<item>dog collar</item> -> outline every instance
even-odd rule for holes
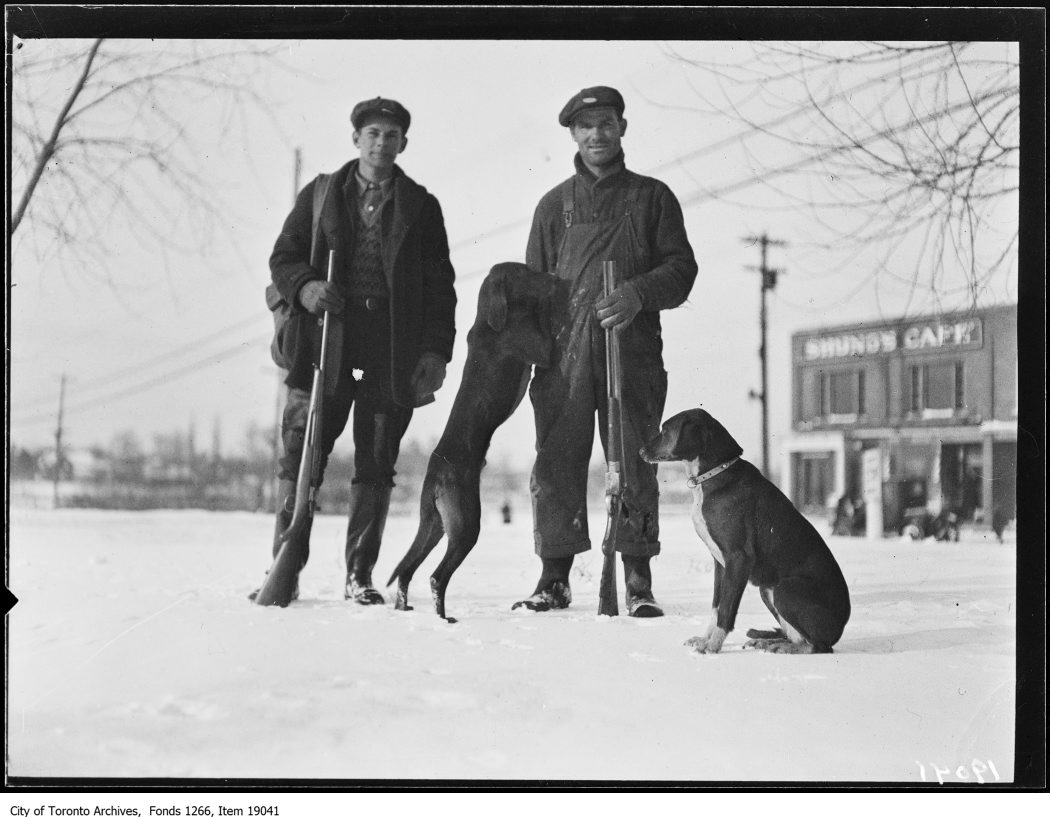
[[[688,487],[695,488],[701,484],[727,469],[737,462],[741,458],[737,457],[729,461],[719,465],[701,474],[690,476],[687,482]]]

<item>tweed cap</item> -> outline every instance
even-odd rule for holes
[[[405,134],[409,128],[411,117],[407,109],[396,101],[380,97],[359,102],[353,109],[350,118],[354,129],[360,129],[365,123],[368,116],[373,115],[383,116],[391,119],[400,125]]]
[[[619,117],[623,116],[625,105],[622,95],[614,88],[603,86],[596,86],[582,90],[571,98],[561,111],[558,118],[559,124],[566,127],[570,126],[573,118],[581,112],[590,109],[604,107],[610,107],[615,109]]]

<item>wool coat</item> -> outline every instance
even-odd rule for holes
[[[384,205],[382,216],[382,262],[389,295],[391,396],[396,403],[411,408],[419,405],[410,379],[422,355],[429,351],[450,362],[455,335],[455,277],[439,200],[395,165],[392,200]],[[285,383],[290,387],[309,390],[320,345],[320,322],[300,305],[297,294],[308,281],[326,279],[328,250],[335,250],[335,280],[346,284],[354,239],[355,173],[359,160],[353,160],[333,173],[319,219],[317,239],[311,259],[311,239],[315,178],[299,194],[275,244],[269,261],[272,280],[280,295],[293,307],[285,338],[291,363]],[[349,373],[331,365],[334,356],[337,361],[342,340],[342,320],[330,320],[330,354],[326,374],[344,379]]]

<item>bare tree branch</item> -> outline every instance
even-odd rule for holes
[[[248,121],[262,116],[279,138],[284,130],[261,91],[268,67],[284,68],[277,57],[278,47],[270,44],[167,41],[163,43],[99,40],[38,43],[15,51],[12,78],[12,183],[21,200],[8,229],[43,262],[50,258],[83,267],[88,273],[113,282],[107,269],[118,243],[130,238],[151,249],[165,268],[170,253],[205,255],[222,228],[236,221],[223,193],[223,185],[206,163],[238,123],[248,133]],[[63,101],[48,135],[38,124],[49,115],[56,98]],[[208,123],[184,113],[198,103],[209,109]],[[77,66],[77,81],[69,77],[70,66]]]
[[[31,175],[9,226],[9,235],[13,235],[20,223],[47,164],[54,155],[59,136],[69,120],[71,109],[83,89],[88,77],[97,52],[102,43],[102,39],[97,39],[90,48],[84,62],[83,70],[66,100],[58,116],[47,140],[41,144]]]
[[[777,196],[779,208],[805,206],[813,215],[810,246],[849,255],[895,285],[907,280],[912,291],[925,290],[934,301],[959,295],[975,306],[978,298],[994,298],[992,280],[1013,268],[1018,222],[994,213],[1012,205],[1018,188],[1019,68],[1015,49],[1002,45],[1002,59],[985,43],[753,43],[740,45],[741,58],[717,63],[693,58],[682,44],[664,49],[683,66],[701,112],[735,121],[742,129],[716,145],[720,155],[736,149],[740,171],[682,198],[686,204],[714,198],[733,204],[751,188],[766,187]],[[683,164],[714,149],[707,144],[678,159]],[[755,208],[753,196],[739,199],[740,207]],[[856,274],[875,283],[858,265]]]

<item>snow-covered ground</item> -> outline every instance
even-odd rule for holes
[[[773,624],[753,587],[746,592],[737,625],[721,655],[692,654],[682,643],[707,625],[713,560],[693,532],[686,511],[663,513],[663,554],[654,562],[655,588],[668,616],[650,620],[597,617],[598,552],[577,559],[571,609],[543,614],[509,610],[512,602],[531,591],[538,570],[526,508],[504,526],[496,508],[485,518],[480,542],[452,581],[447,600],[455,625],[439,620],[430,609],[426,579],[445,549],[442,541],[414,580],[413,612],[357,607],[341,600],[344,520],[336,515],[317,518],[310,562],[302,576],[302,600],[285,609],[257,607],[245,599],[267,568],[272,518],[244,513],[11,510],[9,587],[20,601],[8,617],[8,774],[15,776],[241,778],[904,782],[1011,779],[1013,762],[1015,624],[1015,546],[973,536],[957,544],[829,538],[851,588],[854,614],[834,655],[775,655],[742,650],[746,628]],[[415,534],[413,516],[391,517],[375,577],[385,580]],[[593,517],[591,535],[604,529],[603,518]]]

